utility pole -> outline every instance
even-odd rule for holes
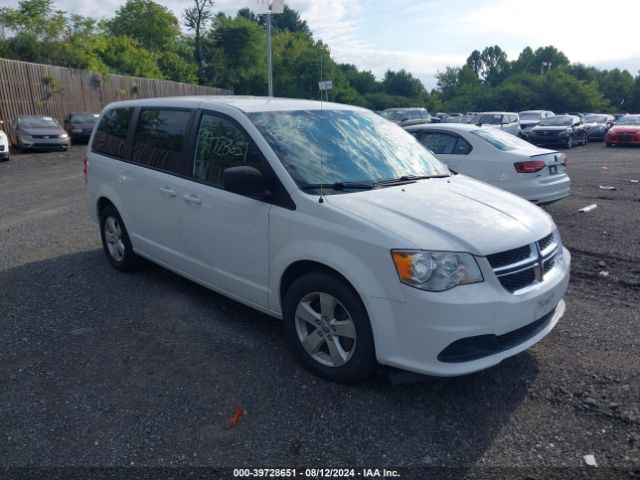
[[[284,9],[284,0],[256,0],[256,13],[266,15],[267,31],[266,41],[267,47],[268,86],[268,96],[273,98],[273,73],[272,58],[271,35],[272,30],[271,25],[271,15],[276,14],[283,13]]]

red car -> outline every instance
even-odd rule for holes
[[[615,125],[608,130],[605,140],[607,147],[620,144],[636,144],[640,145],[640,115],[625,115],[616,121]]]

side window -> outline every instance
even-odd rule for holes
[[[463,139],[459,137],[445,133],[433,132],[419,134],[418,139],[421,143],[435,154],[458,154],[465,155],[469,153],[472,148],[470,144]]]
[[[184,110],[143,109],[140,114],[136,130],[132,160],[137,163],[173,173],[181,174],[185,172],[185,160],[183,152],[185,133],[191,112]]]
[[[125,143],[134,108],[119,108],[108,111],[104,114],[96,130],[92,146],[92,151],[103,154],[119,158],[124,158]]]
[[[203,114],[200,123],[193,166],[193,178],[198,179],[219,187],[223,187],[223,173],[225,169],[237,166],[250,166],[256,168],[265,174],[265,165],[256,148],[241,129],[229,120],[209,114]]]
[[[510,123],[517,123],[518,121],[518,116],[516,115],[510,115]]]

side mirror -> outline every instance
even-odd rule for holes
[[[254,167],[248,166],[238,166],[225,169],[223,173],[223,186],[225,190],[238,194],[261,198],[264,198],[270,195],[270,192],[264,190],[264,181],[262,173]]]

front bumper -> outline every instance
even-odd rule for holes
[[[453,376],[466,374],[485,369],[499,363],[503,360],[527,349],[542,339],[552,330],[564,313],[566,305],[562,299],[569,283],[570,253],[564,248],[564,261],[562,266],[552,269],[541,283],[534,289],[520,295],[511,294],[502,287],[496,277],[487,273],[488,263],[483,259],[487,265],[480,265],[486,280],[481,283],[457,287],[445,292],[427,292],[403,285],[406,301],[402,302],[374,297],[365,297],[374,332],[378,361],[383,364],[423,374],[438,376]],[[443,352],[456,342],[473,337],[514,335],[525,330],[529,325],[529,335],[521,335],[516,344],[508,343],[506,349],[473,360],[456,362],[441,361]],[[543,324],[530,326],[545,317]]]
[[[606,142],[612,144],[623,144],[636,145],[640,144],[640,137],[633,134],[620,134],[616,135],[606,135]]]
[[[5,160],[9,158],[9,151],[0,151],[0,160]]]
[[[69,137],[65,138],[51,138],[47,139],[39,138],[34,138],[26,139],[21,136],[20,140],[22,147],[26,149],[39,150],[64,150],[69,148],[70,142]]]

